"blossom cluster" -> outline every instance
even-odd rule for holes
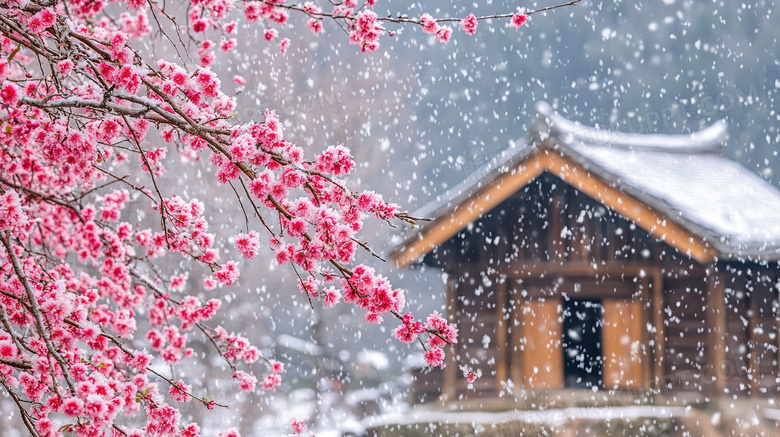
[[[174,402],[198,401],[210,410],[216,402],[199,397],[192,381],[170,378],[154,370],[154,363],[174,365],[193,356],[192,335],[203,335],[213,344],[242,390],[277,390],[284,365],[264,357],[246,337],[209,324],[216,319],[222,302],[216,298],[199,299],[190,292],[200,278],[205,292],[240,282],[239,264],[209,228],[206,203],[178,192],[164,196],[156,180],[164,176],[173,151],[190,162],[204,158],[218,183],[242,186],[258,220],[232,239],[236,254],[252,260],[265,245],[280,265],[290,265],[308,299],[322,299],[327,308],[345,302],[365,311],[365,320],[377,324],[388,314],[402,321],[394,336],[406,344],[427,333],[423,357],[432,367],[444,364],[443,345],[456,343],[456,330],[436,312],[423,321],[406,312],[404,292],[363,264],[351,267],[362,244],[356,237],[367,217],[412,222],[416,220],[375,192],[348,190],[346,180],[356,165],[347,148],[332,145],[307,160],[303,149],[284,137],[281,119],[271,110],[262,119],[239,125],[232,120],[236,100],[224,92],[219,76],[209,68],[221,53],[236,50],[240,25],[286,26],[293,11],[305,15],[310,32],[321,33],[325,19],[345,24],[349,40],[365,51],[376,50],[389,18],[375,14],[375,0],[330,3],[328,11],[309,1],[301,6],[278,0],[193,0],[187,4],[186,33],[198,47],[194,62],[148,59],[141,42],[165,31],[159,20],[170,19],[174,29],[182,29],[165,11],[165,2],[126,0],[127,11],[113,17],[105,1],[0,2],[0,229],[0,379],[18,406],[32,434],[47,436],[149,435],[195,437],[200,431],[197,424],[185,424]],[[167,274],[148,267],[174,253],[208,270]],[[450,40],[453,31],[426,14],[414,22],[443,42]],[[119,414],[145,413],[144,430],[124,429],[117,424]],[[140,222],[136,208],[159,219],[159,228],[151,229]],[[475,34],[478,20],[472,13],[460,23],[467,34]],[[146,185],[135,185],[117,172],[144,174]],[[279,41],[277,27],[267,27],[262,34],[267,41]],[[267,365],[266,375],[253,375],[250,367],[259,361]],[[528,18],[524,14],[511,21],[518,28]],[[278,45],[283,52],[292,44],[284,37]],[[244,86],[246,79],[235,75],[233,83]],[[297,433],[305,428],[302,423],[291,425]]]
[[[241,390],[275,390],[281,382],[282,364],[265,358],[244,336],[205,325],[216,317],[222,303],[217,298],[203,300],[188,293],[193,281],[188,274],[161,275],[144,267],[144,263],[175,253],[200,263],[211,271],[203,279],[204,290],[233,285],[241,279],[237,261],[222,258],[223,245],[209,229],[204,202],[177,194],[162,197],[154,181],[165,174],[172,145],[186,159],[196,160],[205,155],[218,183],[242,181],[259,214],[277,216],[279,225],[265,242],[257,228],[235,235],[234,247],[242,257],[252,259],[264,244],[275,253],[278,263],[294,265],[306,294],[334,307],[341,299],[367,311],[367,319],[376,322],[388,311],[398,315],[404,305],[404,294],[367,266],[350,267],[359,246],[356,236],[368,214],[384,220],[406,217],[374,192],[351,192],[343,180],[356,166],[347,148],[331,145],[308,161],[302,149],[284,138],[280,119],[270,110],[262,120],[239,126],[225,121],[235,107],[234,99],[224,94],[219,77],[205,66],[191,68],[165,60],[146,65],[137,57],[129,43],[150,33],[141,1],[117,21],[90,21],[95,11],[75,7],[76,21],[59,20],[62,4],[31,13],[15,8],[8,15],[37,37],[28,39],[25,51],[19,51],[4,32],[0,45],[0,106],[4,128],[0,132],[0,241],[0,304],[9,324],[31,336],[19,336],[14,329],[0,332],[0,371],[10,390],[30,403],[31,424],[40,435],[103,435],[116,425],[117,415],[146,412],[145,433],[153,435],[198,435],[197,424],[183,424],[178,410],[168,403],[195,399],[212,409],[215,402],[197,396],[197,387],[183,379],[175,381],[151,370],[155,361],[173,365],[192,357],[191,337],[195,331],[207,336],[231,369],[231,374]],[[230,7],[201,2],[191,9],[205,8],[208,14],[191,14],[194,32],[202,32],[225,17]],[[140,207],[146,202],[163,226],[154,230],[130,221],[126,206]],[[112,172],[135,163],[139,171],[147,173],[154,190],[126,184]],[[57,85],[28,74],[35,53],[41,62],[52,63]],[[36,44],[43,38],[62,43],[68,57],[48,59]],[[256,17],[282,21],[286,17],[267,4]],[[270,370],[263,377],[242,369],[264,359]],[[372,39],[370,13],[361,38]],[[141,333],[137,317],[143,313],[147,320]],[[209,53],[202,50],[201,65]]]

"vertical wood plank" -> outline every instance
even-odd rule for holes
[[[523,305],[524,332],[526,345],[523,360],[524,386],[530,389],[551,389],[563,387],[563,363],[562,344],[561,307],[559,299],[540,299],[527,302]]]
[[[655,330],[654,339],[654,361],[655,365],[654,372],[655,389],[657,394],[664,394],[665,390],[664,386],[665,370],[664,372],[665,360],[665,339],[664,318],[663,277],[662,271],[653,272],[652,293],[653,325]]]
[[[508,279],[508,291],[512,305],[511,312],[512,310],[510,344],[510,377],[517,388],[525,389],[523,375],[523,358],[525,346],[524,337],[524,325],[523,312],[525,301],[521,294],[522,284],[513,279]]]
[[[705,381],[708,384],[712,383],[716,394],[723,394],[726,386],[726,374],[723,367],[726,363],[726,352],[725,337],[727,332],[726,327],[725,290],[724,279],[723,274],[716,271],[716,265],[710,266],[710,273],[707,279],[707,296],[708,318],[709,334],[708,339],[710,355],[709,364],[712,368],[711,376],[705,371],[705,377],[712,377],[715,381]]]
[[[566,239],[561,236],[562,231],[565,223],[564,208],[565,202],[565,198],[562,193],[555,193],[550,205],[551,211],[551,217],[549,230],[548,251],[549,260],[562,263],[565,259],[566,249]]]
[[[508,328],[505,317],[507,301],[507,289],[509,285],[508,279],[504,277],[502,278],[496,278],[497,284],[496,324],[496,333],[495,333],[498,350],[496,368],[496,375],[498,383],[507,379],[507,346]]]
[[[632,300],[618,299],[604,299],[602,303],[604,310],[604,321],[602,329],[604,362],[603,375],[604,386],[608,389],[617,389],[622,388],[637,389],[642,387],[643,380],[642,369],[642,311],[641,302],[637,299]]]
[[[638,278],[638,297],[640,304],[640,335],[642,351],[641,388],[644,393],[648,393],[651,386],[652,364],[652,352],[650,348],[650,334],[646,327],[653,322],[648,313],[651,307],[650,290],[650,280],[647,275]]]
[[[780,306],[780,291],[776,285],[773,289],[775,302],[773,304],[775,311],[776,333],[777,355],[778,355],[776,372],[780,378]],[[777,284],[780,279],[778,272],[776,270],[769,274],[773,284]]]
[[[755,330],[760,323],[758,320],[759,313],[757,304],[758,300],[757,298],[759,285],[754,282],[753,289],[750,293],[749,301],[750,303],[750,314],[748,320],[748,341],[750,358],[749,363],[749,376],[750,396],[758,396],[760,385],[758,367],[758,355],[760,350]]]
[[[456,358],[459,346],[457,344],[452,346],[452,353],[446,354],[448,358],[446,366],[444,370],[444,383],[443,392],[445,400],[455,400],[457,397],[457,362]],[[457,312],[458,306],[456,285],[454,277],[450,275],[447,280],[446,284],[447,318],[449,323],[454,323],[457,327]]]

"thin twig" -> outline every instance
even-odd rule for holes
[[[61,356],[58,349],[54,345],[46,332],[41,311],[39,304],[26,275],[25,274],[11,243],[10,231],[6,230],[4,238],[0,239],[5,247],[16,274],[26,292],[29,303],[32,310],[32,314],[35,320],[36,329],[39,335],[44,341],[47,347],[48,351],[60,365],[63,375],[71,391],[72,396],[76,394],[75,387],[71,379],[69,370],[67,364]]]

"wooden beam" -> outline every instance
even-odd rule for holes
[[[393,256],[398,267],[403,268],[411,264],[419,258],[447,240],[471,223],[529,183],[546,169],[548,159],[545,155],[535,154],[526,162],[506,173],[499,176],[460,205],[455,206],[422,230],[418,238]]]
[[[398,267],[406,267],[453,236],[526,185],[545,171],[552,173],[585,194],[627,218],[652,235],[703,264],[709,263],[718,255],[717,251],[700,238],[676,223],[670,218],[605,182],[570,159],[546,151],[533,155],[529,160],[492,181],[469,198],[462,205],[457,205],[422,229],[415,239],[391,255]]]
[[[462,264],[458,266],[458,273],[467,273],[478,276],[482,274],[498,274],[520,279],[532,277],[547,277],[552,275],[563,276],[593,276],[597,275],[614,276],[640,276],[644,274],[649,275],[656,271],[660,271],[661,266],[643,259],[642,261],[617,261],[609,263],[600,264],[581,262],[560,263],[556,262],[515,262],[508,265],[490,266],[474,264]],[[690,267],[664,267],[667,272],[689,275],[699,274],[704,275],[705,271],[704,266],[694,265]]]
[[[752,291],[750,291],[750,299],[749,297],[750,308],[748,320],[748,344],[750,357],[749,364],[749,378],[750,396],[757,396],[759,393],[760,385],[758,367],[758,355],[760,348],[756,339],[756,335],[755,331],[758,325],[757,320],[759,312],[757,298],[759,284],[754,282]]]
[[[562,264],[557,262],[545,263],[514,263],[506,267],[497,269],[497,272],[511,277],[522,278],[557,275],[562,276],[593,276],[597,275],[616,276],[626,275],[627,276],[641,276],[643,273],[648,275],[655,271],[659,270],[659,266],[644,261],[640,262],[616,262],[604,264],[597,264],[582,262],[571,262]],[[484,265],[480,268],[484,269]]]

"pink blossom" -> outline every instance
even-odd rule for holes
[[[422,28],[425,33],[432,34],[436,34],[439,29],[439,27],[435,19],[433,19],[430,15],[426,13],[421,16],[420,20]]]
[[[273,21],[277,23],[282,24],[286,23],[289,17],[289,13],[286,11],[278,8],[274,8],[269,15],[269,18]]]
[[[181,431],[180,437],[199,437],[200,433],[200,428],[197,424],[191,423],[184,427]]]
[[[242,391],[249,392],[254,391],[257,383],[257,379],[253,376],[241,371],[238,371],[233,374],[233,378],[237,380],[239,387]]]
[[[185,383],[180,379],[177,384],[172,384],[170,388],[169,392],[174,400],[180,402],[187,402],[190,400],[190,396],[186,393],[191,393],[191,387]]]
[[[469,366],[464,366],[462,367],[463,375],[469,384],[471,384],[476,381],[478,377],[478,373],[472,370],[473,369]]]
[[[355,164],[350,154],[349,150],[342,146],[330,146],[315,160],[315,169],[319,171],[331,174],[335,176],[343,176],[347,174],[353,169]]]
[[[76,417],[82,414],[84,408],[84,404],[83,400],[75,397],[72,397],[65,400],[62,405],[62,412],[68,416],[72,417]]]
[[[519,13],[517,13],[512,16],[511,20],[510,27],[517,28],[519,28],[523,26],[527,21],[529,17],[527,14]]]
[[[60,74],[64,76],[66,76],[72,71],[73,67],[73,62],[68,59],[60,61],[57,65],[57,68]]]
[[[6,83],[0,90],[0,99],[5,105],[10,106],[16,106],[20,98],[20,94],[18,86],[13,83]]]
[[[282,246],[275,250],[275,257],[278,263],[281,265],[291,262],[292,258],[292,252],[293,250],[291,245],[285,245],[287,246]]]
[[[378,39],[381,34],[382,28],[378,25],[376,12],[370,10],[364,10],[357,15],[354,26],[349,35],[350,44],[357,44],[361,46],[362,51],[369,52],[376,50],[379,46]]]
[[[218,282],[212,277],[207,277],[205,278],[204,279],[204,289],[207,290],[212,290],[216,288],[218,284]]]
[[[10,230],[13,231],[23,229],[28,223],[28,218],[22,206],[20,198],[16,192],[12,190],[7,190],[4,195],[0,195],[0,231]]]
[[[291,43],[289,39],[288,38],[284,38],[281,42],[280,45],[280,49],[281,53],[285,53],[289,47]]]
[[[426,363],[430,366],[435,367],[439,367],[443,366],[444,353],[441,348],[436,347],[430,349],[424,353],[424,359]]]
[[[267,375],[264,379],[262,384],[263,390],[268,391],[275,391],[276,387],[281,384],[281,378],[279,374],[273,373],[274,374]]]
[[[146,8],[147,4],[148,3],[144,0],[126,0],[129,9],[137,11],[141,10]]]
[[[231,428],[226,430],[219,433],[217,437],[240,437],[240,433],[236,430],[233,428]]]
[[[338,303],[342,296],[340,292],[333,287],[331,287],[325,290],[324,300],[325,306],[329,308],[334,306]]]
[[[171,284],[170,286],[172,290],[176,291],[180,291],[185,286],[187,278],[188,275],[184,274],[185,275],[177,275],[172,277],[171,280]]]
[[[251,231],[249,234],[245,234],[241,233],[235,237],[235,244],[236,248],[245,258],[250,259],[256,256],[258,250],[260,245],[259,236],[255,231]]]
[[[127,364],[134,368],[138,370],[145,371],[147,367],[151,362],[151,356],[145,352],[137,352],[134,357],[128,360]]]
[[[381,323],[383,319],[380,315],[374,312],[368,312],[364,317],[366,321],[370,323],[377,324]]]
[[[237,39],[235,38],[229,38],[231,39],[226,39],[220,42],[220,49],[224,52],[228,52],[234,49],[237,45]]]
[[[475,35],[478,25],[476,17],[473,13],[468,15],[465,19],[461,21],[461,25],[462,29],[466,34],[471,35]]]
[[[11,358],[15,357],[18,351],[15,345],[9,340],[0,340],[0,357],[7,358]]]
[[[448,26],[441,26],[437,31],[434,39],[437,40],[441,41],[442,43],[446,43],[450,40],[452,33],[452,28]]]
[[[40,34],[47,28],[51,26],[55,23],[56,15],[51,9],[47,8],[43,9],[30,17],[27,23],[27,27],[30,32],[34,34]]]
[[[294,433],[299,434],[303,433],[307,430],[307,426],[305,424],[303,420],[292,418],[291,421],[290,426]]]
[[[211,21],[207,19],[199,19],[195,21],[194,21],[192,25],[192,30],[197,33],[202,32],[203,32],[211,25]]]
[[[54,423],[46,417],[38,419],[36,424],[36,428],[40,435],[44,436],[57,435],[53,433],[54,429]]]
[[[309,28],[312,33],[316,34],[322,31],[323,28],[322,21],[317,19],[312,18],[307,21],[306,27]]]
[[[318,293],[318,288],[320,281],[311,275],[307,277],[298,281],[298,286],[301,291],[307,294],[312,297],[316,297]]]
[[[240,275],[237,265],[234,261],[229,261],[222,269],[214,273],[212,277],[224,285],[230,285],[239,279]]]

